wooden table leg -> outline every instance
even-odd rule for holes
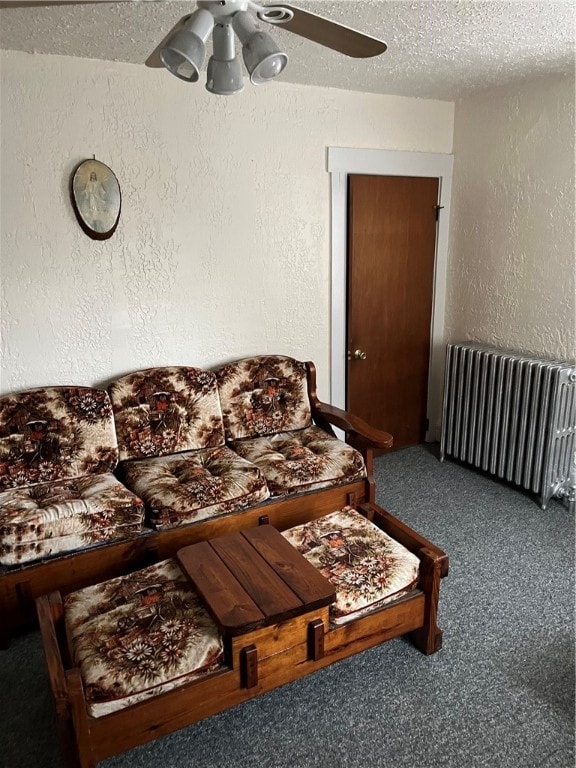
[[[315,619],[308,624],[308,658],[312,660],[317,661],[324,657],[324,622],[320,619]]]
[[[240,660],[241,686],[249,689],[255,687],[258,683],[258,654],[256,646],[253,644],[242,649],[240,653]]]

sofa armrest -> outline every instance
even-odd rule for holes
[[[332,426],[342,429],[346,434],[346,441],[361,452],[365,463],[366,471],[366,492],[362,501],[375,502],[375,489],[373,460],[374,456],[374,450],[391,449],[393,442],[392,436],[386,432],[373,428],[362,419],[340,408],[323,402],[318,399],[316,385],[316,369],[312,362],[306,362],[309,401],[313,420],[328,432],[333,434]],[[350,504],[357,503],[353,500],[349,500]]]
[[[392,447],[393,437],[388,433],[372,427],[359,417],[340,408],[320,401],[317,395],[316,380],[316,369],[314,363],[309,361],[305,364],[307,372],[308,393],[313,420],[330,431],[332,425],[346,432],[347,440],[351,443],[366,449],[388,449]]]
[[[319,416],[321,420],[326,422],[344,431],[348,434],[352,434],[355,439],[360,439],[376,449],[388,449],[392,447],[393,443],[393,437],[388,433],[373,427],[360,418],[349,412],[332,405],[322,402],[316,399],[312,404],[312,411],[313,417]]]

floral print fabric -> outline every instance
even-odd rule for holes
[[[129,488],[144,500],[148,511],[150,525],[162,530],[242,510],[268,498],[269,494],[265,480],[257,466],[241,458],[226,446],[214,449],[199,450],[150,459],[127,462],[123,464],[124,479]]]
[[[336,624],[347,622],[404,594],[414,587],[417,581],[419,569],[419,559],[402,545],[350,507],[346,508],[308,523],[287,530],[282,535],[336,587],[336,602],[330,607],[331,621]]]
[[[48,387],[0,397],[0,563],[12,566],[95,544],[136,535],[142,530],[143,503],[118,482],[111,473],[117,464],[118,452],[110,399],[106,391],[85,387]]]
[[[83,679],[89,714],[97,718],[175,688],[200,677],[222,669],[223,645],[216,626],[200,602],[184,574],[174,560],[166,560],[137,572],[77,591],[64,598],[66,632],[73,663],[79,667]]]
[[[118,452],[110,401],[106,391],[84,387],[49,387],[8,395],[0,398],[0,492],[6,489],[112,471],[117,464]]]
[[[367,476],[362,455],[352,447],[325,432],[317,426],[311,426],[302,430],[278,434],[268,437],[248,439],[232,442],[232,448],[241,456],[257,465],[265,476],[271,496],[279,496],[294,493],[319,489],[353,481]]]
[[[308,395],[306,369],[305,364],[284,356],[259,356],[227,364],[216,371],[224,421],[224,427],[227,441],[305,428],[311,424],[311,413]]]
[[[163,367],[134,372],[117,380],[110,385],[109,390],[113,406],[121,460],[161,456],[189,450],[217,447],[224,444],[222,417],[215,375],[210,372],[190,367]]]
[[[5,565],[15,565],[64,552],[121,538],[134,536],[141,532],[144,514],[144,504],[110,474],[104,474],[10,489],[0,493],[0,562]]]

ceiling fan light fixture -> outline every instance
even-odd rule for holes
[[[265,83],[279,75],[288,63],[288,56],[280,50],[270,35],[259,30],[250,15],[245,12],[239,12],[233,18],[234,28],[243,45],[243,57],[246,68],[250,75],[251,82],[256,85]]]
[[[213,33],[213,54],[208,61],[206,89],[210,92],[217,95],[231,95],[242,90],[244,86],[241,62],[235,55],[234,42],[234,34],[230,24],[216,24]]]
[[[188,82],[196,82],[205,59],[205,43],[214,25],[214,18],[210,12],[204,9],[198,9],[186,21],[183,28],[176,31],[168,40],[160,52],[160,57],[164,66],[175,76]]]

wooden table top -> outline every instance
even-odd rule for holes
[[[177,552],[177,559],[224,635],[235,636],[269,624],[276,623],[330,604],[335,598],[334,586],[313,566],[271,525],[263,525],[240,532],[187,546]]]

